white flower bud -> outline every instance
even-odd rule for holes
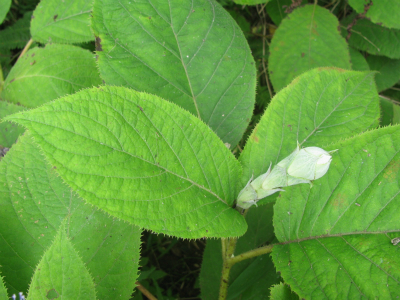
[[[278,191],[283,191],[282,187],[303,183],[311,183],[311,180],[315,180],[323,176],[328,170],[333,157],[329,154],[336,151],[336,150],[328,152],[318,147],[308,147],[301,150],[298,143],[297,149],[287,157],[281,161],[271,170],[271,165],[266,173],[258,177],[252,182],[252,177],[243,190],[239,193],[236,205],[246,210],[253,205],[257,205],[258,201]]]
[[[299,179],[314,180],[318,179],[325,175],[329,168],[332,158],[329,152],[317,147],[308,147],[298,151],[294,158],[291,162],[286,172],[291,176]]]

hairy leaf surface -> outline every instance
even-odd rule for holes
[[[299,300],[299,297],[294,293],[293,293],[288,285],[281,282],[280,284],[274,285],[271,289],[271,295],[270,300]]]
[[[62,181],[55,173],[55,169],[47,163],[38,146],[34,145],[31,137],[27,131],[0,162],[0,250],[0,260],[5,281],[11,293],[26,292],[36,266],[46,250],[51,244],[63,219],[68,218],[67,224],[68,236],[92,275],[96,286],[98,299],[128,299],[132,292],[137,275],[139,256],[141,230],[124,222],[114,220],[95,208],[84,204]]]
[[[0,146],[10,148],[17,139],[19,135],[23,133],[25,129],[23,127],[11,122],[0,122]],[[0,101],[0,119],[6,116],[20,111],[25,109],[24,107],[9,103],[5,101]]]
[[[312,146],[322,147],[335,141],[353,136],[378,125],[379,111],[379,105],[378,96],[375,85],[373,72],[365,72],[347,71],[331,68],[315,69],[300,76],[274,97],[260,121],[252,133],[240,157],[244,171],[241,184],[245,185],[252,175],[256,178],[267,171],[270,164],[274,165],[287,156],[295,149],[298,141],[303,147]]]
[[[94,55],[88,51],[72,45],[60,45],[55,44],[48,45],[44,48],[35,48],[28,51],[15,65],[10,72],[4,84],[4,88],[1,97],[9,102],[18,103],[27,107],[36,107],[50,101],[65,95],[74,93],[83,88],[101,84],[101,80],[96,67]]]
[[[278,199],[274,209],[274,224],[276,236],[282,244],[273,248],[273,260],[285,280],[301,298],[314,299],[372,299],[376,298],[393,299],[400,296],[400,275],[399,248],[391,243],[391,239],[400,236],[400,175],[400,126],[392,126],[368,132],[351,139],[329,146],[327,150],[340,149],[333,156],[333,160],[327,174],[312,186],[298,185],[290,188]]]
[[[33,17],[31,23],[31,34],[33,39],[38,42],[46,44],[47,43],[77,43],[91,41],[95,39],[90,29],[90,24],[89,15],[92,9],[93,2],[84,0],[55,1],[51,0],[41,0],[33,13]]]
[[[243,33],[231,16],[215,0],[201,0],[185,1],[177,0],[163,1],[95,0],[92,25],[96,36],[97,50],[101,75],[107,84],[120,85],[151,93],[173,102],[184,108],[200,118],[215,131],[222,140],[234,146],[239,142],[250,120],[255,101],[256,72],[253,58]]]
[[[291,13],[289,18],[284,19],[278,28],[275,33],[270,46],[269,70],[271,81],[276,92],[277,92],[287,85],[296,77],[304,72],[316,67],[325,67],[332,66],[345,69],[351,69],[350,57],[347,44],[340,34],[338,30],[339,23],[335,16],[325,9],[316,5],[306,5],[306,6],[298,8]]]
[[[51,246],[44,254],[34,273],[28,294],[28,299],[54,299],[58,298],[63,299],[79,299],[96,300],[96,293],[94,283],[88,270],[71,243],[66,232],[65,222],[63,222]]]
[[[29,128],[50,161],[65,181],[86,200],[114,216],[154,231],[186,238],[239,236],[243,234],[247,227],[244,219],[239,212],[231,207],[237,194],[237,182],[241,173],[240,165],[229,150],[207,126],[196,117],[175,105],[153,95],[138,92],[121,87],[109,87],[105,86],[82,91],[26,113],[6,117]]]
[[[3,278],[0,273],[0,299],[3,300],[8,300],[9,298],[7,294],[7,289],[5,287]]]
[[[350,46],[360,50],[365,51],[371,54],[386,56],[393,59],[400,59],[400,30],[396,29],[390,29],[373,23],[369,20],[364,18],[365,19],[358,19],[355,25],[351,28],[350,33],[351,34],[348,42]],[[346,18],[342,22],[342,34],[344,37],[348,36],[347,26],[351,24],[355,17],[355,13]]]
[[[396,0],[382,0],[376,1],[354,0],[349,0],[349,5],[359,13],[363,13],[367,10],[365,17],[371,20],[372,22],[381,24],[386,27],[400,29],[400,1]]]

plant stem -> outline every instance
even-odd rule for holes
[[[135,284],[138,286],[136,286],[138,290],[150,300],[157,300],[157,298],[153,296],[150,292],[137,281]]]
[[[220,286],[219,300],[225,300],[227,296],[228,285],[229,281],[229,276],[231,268],[233,264],[231,264],[231,258],[233,257],[236,245],[237,239],[238,238],[231,238],[227,239],[222,239],[222,243],[226,243],[225,246],[223,244],[223,267]],[[225,251],[224,253],[224,249],[225,247]]]
[[[227,297],[227,293],[229,281],[229,277],[230,271],[233,265],[241,261],[252,258],[272,252],[273,244],[262,247],[248,251],[237,256],[234,256],[234,253],[237,241],[237,238],[233,238],[229,239],[222,239],[223,268],[222,273],[220,287],[219,300],[225,300]]]
[[[241,254],[230,259],[231,266],[243,260],[249,259],[251,258],[272,252],[273,245],[269,245],[267,246],[261,247]]]
[[[20,55],[18,58],[19,59],[26,53],[31,45],[32,45],[33,41],[34,40],[30,39],[25,46]]]

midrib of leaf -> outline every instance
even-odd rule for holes
[[[311,51],[311,43],[312,31],[314,27],[314,23],[315,11],[317,4],[317,2],[315,2],[313,6],[313,10],[311,18],[309,34],[309,43],[308,60],[308,65],[311,66],[311,56],[312,58]]]
[[[197,117],[201,119],[201,116],[198,107],[196,99],[196,97],[194,94],[193,90],[187,69],[187,67],[184,63],[183,61],[181,48],[180,43],[179,43],[177,34],[174,29],[173,24],[170,0],[168,0],[168,3],[170,11],[171,25],[171,29],[173,33],[179,50],[180,60],[183,67],[185,71],[185,73],[188,83],[190,90],[191,95],[194,105],[196,109]],[[192,11],[193,5],[193,0],[191,2],[191,9],[190,11]],[[213,8],[213,14],[214,18],[212,19],[215,19],[215,13]],[[187,15],[186,20],[189,18],[191,12],[190,12],[188,16]],[[180,31],[185,25],[185,21],[183,25]]]
[[[322,128],[329,128],[327,127],[319,127],[333,114],[331,113],[335,112],[338,107],[355,91],[358,87],[362,83],[368,78],[375,75],[373,74],[375,73],[369,73],[368,75],[364,77],[364,79],[357,84],[352,91],[347,94],[335,107],[320,123],[318,126],[314,125],[314,127],[315,127],[310,133],[299,145],[303,145],[307,140],[309,138],[318,130]],[[317,110],[316,108],[314,115],[314,123],[315,125],[315,118],[317,114]],[[325,90],[328,86],[328,85],[334,81],[335,80],[331,80],[331,82],[323,89]],[[300,127],[298,123],[298,130],[297,135],[298,137]],[[334,126],[344,124],[342,123],[337,123],[339,124],[334,124],[336,125]],[[318,107],[318,104],[316,104],[316,107]],[[347,122],[351,121],[352,120],[348,120]],[[286,104],[288,102],[285,102],[285,106]],[[300,122],[300,117],[299,120]]]
[[[163,170],[168,173],[188,182],[202,190],[206,191],[215,197],[220,201],[226,203],[226,201],[222,199],[215,193],[211,189],[207,188],[188,178],[182,177],[182,176],[171,171],[160,165],[155,162],[151,162],[143,158],[134,155],[123,150],[116,149],[109,145],[105,143],[100,142],[94,139],[74,132],[69,130],[37,121],[30,121],[35,123],[47,126],[57,128],[64,131],[77,135],[108,147],[114,151],[126,154],[136,159],[141,160],[149,164],[157,167]],[[74,111],[54,110],[52,112],[65,112],[78,114],[82,117],[89,118],[86,116],[84,116]],[[160,136],[163,137],[164,141],[170,148],[175,155],[179,162],[181,162],[179,158],[172,149],[170,146],[159,131]],[[91,173],[89,175],[103,177],[105,176]],[[69,169],[65,166],[62,166],[66,169],[71,172],[76,172]],[[136,130],[130,123],[126,121],[132,128],[136,131]],[[139,135],[143,141],[147,146],[147,142]],[[203,171],[203,175],[208,183],[208,180]],[[199,165],[200,164],[195,153],[194,154]],[[182,168],[187,175],[186,170],[181,164]],[[144,114],[150,122],[152,121]],[[89,119],[95,122],[97,120]],[[119,178],[121,177],[113,176],[115,178]],[[100,126],[105,126],[99,123]],[[118,138],[113,135],[118,141]],[[43,137],[44,141],[46,139]],[[82,153],[78,155],[83,155]],[[89,193],[89,191],[84,191]],[[115,111],[119,113],[118,111],[114,110]],[[124,99],[128,101],[128,99]],[[123,149],[122,144],[121,147]],[[154,124],[152,123],[155,128]]]

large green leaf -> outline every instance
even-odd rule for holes
[[[31,282],[28,294],[28,299],[43,299],[43,300],[60,298],[61,299],[79,299],[96,300],[96,294],[94,282],[91,277],[82,260],[71,243],[66,232],[65,222],[63,222],[56,236],[54,241],[50,247],[45,253],[37,267]]]
[[[51,0],[41,0],[41,1],[33,13],[31,25],[31,35],[34,40],[41,43],[79,43],[94,40],[94,37],[90,29],[90,23],[89,16],[91,12],[93,4],[93,1],[79,0],[57,1]]]
[[[400,235],[400,172],[400,125],[371,131],[351,139],[328,146],[327,150],[340,149],[335,153],[328,173],[311,187],[304,185],[298,185],[287,189],[278,200],[274,208],[274,224],[276,236],[281,243],[273,247],[273,261],[284,279],[301,298],[312,299],[395,299],[400,297],[400,272],[399,247],[392,244],[390,240]]]
[[[120,85],[151,93],[173,102],[193,113],[213,129],[222,140],[234,146],[239,142],[250,120],[255,102],[256,71],[253,58],[243,33],[231,16],[214,0],[203,0],[183,1],[179,0],[161,1],[143,1],[139,2],[127,0],[116,1],[112,0],[95,0],[92,24],[96,37],[101,76],[107,84]]]
[[[238,191],[237,183],[241,173],[240,165],[229,150],[205,124],[188,112],[171,103],[152,95],[141,93],[121,87],[105,87],[84,90],[26,113],[16,114],[5,118],[28,127],[50,161],[65,181],[86,200],[117,217],[156,232],[187,238],[239,236],[245,233],[247,227],[244,218],[232,206]]]
[[[296,77],[304,72],[316,67],[323,67],[332,66],[347,69],[351,69],[350,57],[347,44],[340,34],[337,29],[339,25],[338,21],[335,16],[325,9],[316,5],[307,5],[297,9],[291,13],[289,17],[282,21],[275,33],[270,46],[269,70],[271,81],[276,92],[277,92],[287,85]]]
[[[280,276],[276,273],[271,259],[269,255],[263,255],[256,258],[248,259],[234,265],[231,270],[229,278],[228,300],[241,299],[268,299],[269,290],[272,285],[279,282]],[[238,239],[234,255],[238,255],[254,249],[272,241],[274,236],[272,222],[272,203],[259,208],[249,210],[246,216],[246,220],[248,224],[248,229],[246,233]],[[204,252],[200,276],[201,293],[202,299],[213,300],[218,299],[221,275],[223,262],[221,252],[221,240],[210,240],[207,241],[206,248]]]
[[[349,45],[357,49],[376,55],[383,55],[395,59],[400,59],[400,30],[392,29],[387,28],[373,23],[367,19],[358,19],[355,25],[351,29],[350,34]],[[348,34],[346,28],[353,22],[355,15],[353,14],[342,21],[342,33],[345,38]]]
[[[30,23],[32,14],[33,13],[29,12],[24,14],[23,18],[16,21],[13,25],[8,27],[5,29],[0,31],[0,50],[3,56],[4,54],[4,50],[19,48],[23,48],[30,39]]]
[[[400,80],[400,59],[391,59],[387,57],[370,55],[367,57],[367,61],[371,70],[378,71],[375,77],[378,92],[385,90],[394,85]]]
[[[11,0],[0,0],[0,25],[3,22],[10,8],[11,4]]]
[[[35,48],[30,50],[22,57],[17,62],[10,72],[5,82],[3,91],[1,97],[5,100],[23,105],[27,107],[35,107],[65,95],[74,93],[83,88],[101,84],[101,80],[97,70],[94,56],[91,52],[72,45],[55,45],[47,45],[46,48]]]
[[[0,261],[5,281],[11,293],[26,292],[36,266],[43,255],[45,250],[50,246],[63,219],[68,217],[68,236],[94,278],[98,299],[128,299],[132,292],[137,275],[139,256],[141,230],[129,224],[109,218],[106,214],[93,207],[86,205],[62,181],[56,174],[54,168],[47,164],[38,147],[34,144],[27,131],[0,162]]]
[[[10,148],[15,141],[17,140],[18,136],[24,132],[24,128],[10,122],[0,122],[0,146]],[[4,101],[0,101],[0,119],[8,115],[24,110],[24,107],[15,105]]]
[[[366,7],[368,10],[365,16],[373,22],[379,24],[381,24],[386,27],[400,29],[400,0],[380,0],[376,1],[356,0],[349,0],[349,4],[359,13],[364,13]]]
[[[240,158],[244,171],[241,184],[245,185],[252,175],[256,178],[267,171],[270,163],[274,165],[287,156],[296,148],[297,141],[304,146],[322,146],[354,135],[378,126],[379,110],[378,96],[374,82],[374,73],[368,72],[347,71],[331,68],[315,69],[300,76],[274,97],[260,121],[249,138]]]

